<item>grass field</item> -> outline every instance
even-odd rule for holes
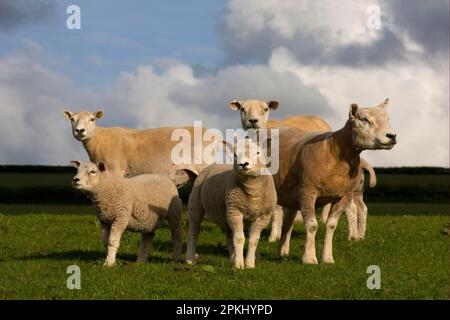
[[[448,299],[449,277],[449,237],[443,232],[448,220],[448,204],[377,204],[369,205],[368,238],[361,242],[349,242],[346,238],[346,221],[342,218],[335,234],[334,249],[335,265],[300,265],[300,255],[303,250],[304,238],[304,227],[298,224],[294,231],[290,258],[279,259],[276,255],[277,244],[267,243],[267,230],[262,236],[260,247],[262,256],[254,270],[236,271],[232,269],[227,254],[224,235],[212,224],[204,223],[199,241],[199,263],[192,267],[182,264],[175,264],[170,261],[171,244],[168,228],[158,229],[154,244],[154,251],[146,265],[135,264],[139,235],[127,232],[122,240],[118,256],[119,265],[109,269],[102,268],[105,253],[99,239],[99,224],[88,206],[0,205],[0,299]],[[67,277],[66,268],[73,263],[81,268],[81,290],[69,290],[66,286]],[[381,270],[381,290],[369,290],[365,284],[369,275],[365,272],[369,265],[378,265]],[[324,230],[322,225],[318,233],[318,254],[321,248]]]

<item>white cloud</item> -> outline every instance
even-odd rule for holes
[[[448,59],[443,60],[431,66],[422,61],[406,62],[402,64],[391,64],[382,69],[378,68],[352,68],[344,66],[309,66],[301,64],[286,48],[279,48],[273,52],[269,64],[275,69],[280,71],[287,70],[296,74],[303,82],[318,89],[326,98],[329,105],[340,114],[340,119],[334,118],[327,119],[335,130],[342,127],[350,103],[355,102],[363,106],[373,106],[389,97],[391,104],[389,111],[391,115],[391,123],[398,135],[398,145],[389,152],[368,151],[364,154],[374,165],[385,166],[400,165],[411,166],[422,165],[449,166],[449,154],[448,150],[449,142],[449,115],[448,111],[449,91],[449,75],[441,71],[449,68]]]
[[[366,11],[369,6],[379,4],[378,0],[348,1],[338,1],[332,0],[312,1],[283,0],[285,1],[270,0],[266,1],[250,0],[245,1],[231,0],[228,6],[228,13],[225,20],[227,30],[235,34],[237,41],[245,41],[252,37],[264,35],[268,32],[273,33],[287,41],[293,40],[296,34],[301,33],[314,34],[317,41],[332,47],[360,43],[364,44],[372,41],[378,36],[366,27],[366,21],[369,16]]]

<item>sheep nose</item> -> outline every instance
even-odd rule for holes
[[[82,129],[76,129],[74,130],[78,133],[84,133],[86,131],[83,127]]]
[[[245,169],[249,164],[250,163],[247,162],[239,164],[241,167]]]
[[[75,182],[79,182],[80,180],[80,179],[76,177],[74,178],[73,179],[74,184]]]
[[[255,124],[258,122],[258,119],[249,119],[249,122],[254,125]]]
[[[396,140],[396,134],[390,133],[386,134],[386,136],[392,140],[394,143]]]

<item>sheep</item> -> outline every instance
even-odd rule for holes
[[[103,266],[111,267],[115,264],[117,252],[122,234],[126,230],[141,233],[142,237],[137,259],[138,263],[147,261],[151,244],[155,234],[155,230],[159,227],[163,219],[167,220],[171,230],[173,246],[173,259],[176,261],[180,260],[182,249],[182,231],[180,221],[182,203],[178,195],[178,191],[175,185],[168,177],[157,174],[149,174],[141,175],[131,178],[125,178],[115,175],[105,168],[105,164],[101,162],[97,165],[91,162],[83,162],[75,160],[71,164],[78,169],[72,183],[74,188],[87,194],[94,206],[94,210],[102,225],[102,243],[107,249],[107,257]]]
[[[273,100],[268,102],[257,100],[240,101],[234,100],[229,103],[229,107],[233,110],[240,110],[241,122],[244,130],[251,128],[255,129],[266,128],[292,127],[314,132],[330,132],[332,129],[327,122],[317,116],[291,116],[281,120],[277,120],[269,119],[270,110],[274,110],[278,108],[279,103]],[[346,215],[348,223],[348,240],[359,240],[364,239],[365,235],[367,214],[367,208],[363,200],[364,184],[364,176],[362,176],[359,192],[355,191],[354,196],[346,210]],[[274,212],[271,231],[269,238],[269,242],[274,242],[280,239],[282,224],[282,208],[279,205]],[[362,167],[368,171],[370,175],[370,187],[376,186],[376,178],[374,170],[367,161],[363,160],[361,163]],[[322,223],[326,222],[332,204],[326,204],[322,210]],[[302,222],[301,213],[297,212],[295,222]]]
[[[365,149],[380,150],[391,150],[397,142],[395,133],[389,123],[389,118],[385,109],[388,104],[388,98],[384,102],[374,107],[361,108],[356,104],[350,104],[348,120],[342,129],[334,132],[322,133],[313,133],[296,128],[279,128],[279,170],[274,176],[278,197],[279,204],[288,209],[285,213],[278,255],[289,255],[289,244],[296,211],[300,209],[302,213],[306,231],[306,237],[305,248],[302,260],[304,264],[317,264],[315,244],[315,237],[318,225],[315,215],[315,206],[332,202],[331,211],[326,222],[326,232],[321,259],[323,263],[334,263],[332,248],[333,235],[340,215],[352,199],[353,193],[361,182],[362,172],[360,154]]]
[[[96,121],[104,116],[104,111],[87,112],[89,111],[73,112],[64,109],[64,117],[71,121],[73,137],[82,143],[91,161],[95,163],[103,162],[111,173],[123,177],[132,177],[141,174],[151,174],[155,173],[169,176],[179,184],[176,185],[180,188],[187,184],[197,172],[201,171],[207,164],[203,162],[197,163],[192,162],[183,167],[174,165],[171,158],[171,152],[178,142],[170,139],[175,127],[167,127],[138,130],[120,127],[103,127],[96,125]],[[194,138],[194,127],[184,127],[188,132]],[[191,139],[192,150],[195,150],[195,140]],[[201,128],[202,133],[207,129]]]
[[[195,182],[188,203],[188,216],[189,226],[186,259],[187,264],[193,264],[196,260],[196,247],[199,231],[199,227],[204,217],[220,226],[226,233],[228,250],[234,267],[238,269],[255,268],[255,256],[257,252],[257,247],[261,231],[268,225],[277,202],[277,197],[272,175],[268,174],[261,174],[268,160],[262,154],[261,148],[254,142],[249,139],[245,139],[245,148],[234,148],[234,165],[228,164],[213,164],[207,167],[200,173]],[[244,232],[244,223],[249,224],[249,243],[245,263],[243,251],[245,239]]]
[[[363,200],[364,190],[364,175],[361,175],[361,181],[353,192],[352,199],[345,211],[348,223],[348,240],[364,240],[366,231],[368,208]],[[360,157],[361,168],[362,168],[369,172],[369,186],[372,188],[376,186],[377,181],[375,172],[371,165],[364,159]],[[331,206],[332,205],[328,204],[322,209],[321,222],[325,224],[328,218]],[[356,216],[353,214],[356,213]]]

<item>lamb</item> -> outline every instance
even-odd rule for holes
[[[235,160],[234,165],[220,164],[213,164],[204,169],[196,179],[188,203],[189,211],[188,216],[189,226],[186,263],[193,264],[196,260],[196,247],[200,225],[204,217],[220,226],[226,233],[228,250],[234,267],[238,269],[255,268],[255,257],[261,231],[268,225],[277,202],[277,197],[272,175],[262,173],[267,162],[260,147],[254,142],[247,138],[245,142],[245,148],[233,148]],[[243,251],[245,239],[244,232],[244,223],[249,224],[249,243],[245,263]]]
[[[73,137],[82,143],[91,161],[95,163],[103,162],[111,173],[123,177],[132,177],[142,174],[161,174],[172,177],[180,188],[192,181],[195,172],[199,172],[208,165],[202,162],[197,164],[192,161],[184,167],[174,165],[171,159],[171,152],[178,141],[171,141],[171,135],[175,127],[167,127],[138,130],[120,127],[113,127],[107,128],[96,125],[96,121],[104,116],[104,111],[93,112],[83,111],[77,113],[65,110],[63,116],[71,121]],[[194,138],[194,127],[184,127],[188,131]],[[192,150],[195,150],[195,140],[191,139]],[[204,143],[202,138],[198,143]],[[207,129],[201,128],[202,132]]]
[[[113,266],[116,261],[116,255],[123,232],[127,230],[141,233],[142,237],[137,259],[138,262],[147,262],[150,248],[156,230],[164,219],[168,221],[171,231],[173,246],[173,258],[176,262],[180,259],[182,248],[182,231],[180,221],[182,203],[179,197],[177,188],[169,178],[158,174],[151,174],[141,175],[131,178],[120,177],[106,170],[104,163],[95,164],[90,162],[84,162],[73,160],[72,165],[77,168],[77,173],[73,179],[73,187],[87,194],[93,203],[96,215],[101,222],[102,230],[102,241],[107,250],[107,257],[104,265],[108,267]]]
[[[362,172],[360,154],[363,150],[369,149],[376,150],[382,149],[387,150],[392,149],[397,142],[395,133],[389,123],[389,118],[385,109],[388,104],[388,98],[384,102],[374,107],[361,108],[356,104],[350,104],[349,117],[344,127],[338,131],[326,133],[313,133],[296,128],[279,128],[279,171],[273,176],[277,190],[279,204],[286,208],[278,253],[283,256],[289,254],[289,244],[296,211],[300,209],[302,213],[306,231],[306,238],[305,249],[302,259],[303,263],[310,264],[317,264],[315,244],[315,237],[318,225],[315,215],[315,206],[332,202],[331,211],[326,222],[326,231],[323,250],[321,259],[323,263],[334,263],[332,248],[333,235],[340,215],[352,199],[353,193],[361,182]]]
[[[270,110],[276,110],[279,104],[276,100],[267,102],[255,100],[242,101],[232,100],[228,106],[233,110],[240,110],[241,122],[244,130],[251,128],[255,129],[266,128],[292,127],[314,132],[330,132],[332,129],[327,122],[317,116],[291,116],[281,120],[269,120]],[[348,236],[349,240],[359,240],[364,239],[365,235],[367,215],[367,208],[363,200],[364,184],[364,176],[362,176],[359,192],[355,191],[354,196],[346,210],[346,215],[348,223]],[[282,224],[282,208],[279,205],[274,212],[271,233],[269,237],[269,242],[274,242],[280,239]],[[367,161],[363,160],[361,162],[362,167],[370,173],[370,187],[376,186],[376,178],[374,170]],[[332,204],[326,204],[322,210],[322,223],[326,222]],[[296,216],[295,222],[301,222],[302,220],[300,211]]]

